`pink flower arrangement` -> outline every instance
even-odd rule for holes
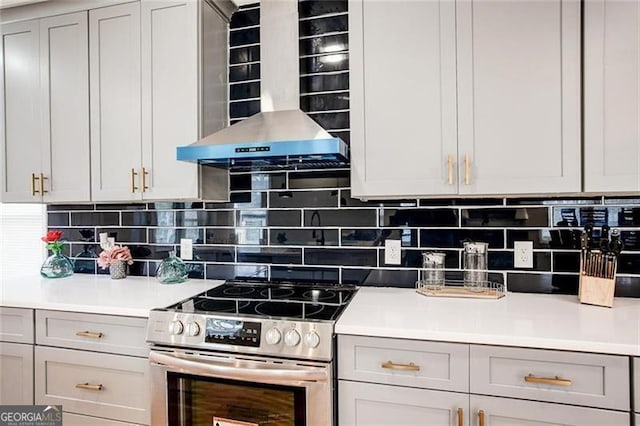
[[[97,261],[99,266],[104,269],[107,269],[113,262],[120,261],[126,261],[129,265],[133,264],[132,256],[128,247],[115,245],[101,252]]]

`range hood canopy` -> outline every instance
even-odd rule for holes
[[[212,166],[237,169],[297,168],[345,165],[348,161],[348,146],[339,138],[335,138],[299,109],[298,0],[261,1],[260,19],[261,37],[261,112],[212,134],[190,145],[177,148],[177,159]]]

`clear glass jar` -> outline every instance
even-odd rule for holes
[[[175,251],[171,251],[168,257],[163,260],[156,270],[156,277],[162,284],[170,284],[181,283],[187,280],[188,276],[188,269],[186,264],[179,258],[175,255]]]
[[[438,252],[426,252],[422,254],[423,258],[423,266],[420,272],[421,274],[420,281],[422,286],[430,290],[441,290],[445,284],[445,260],[446,254]]]
[[[488,279],[488,243],[482,242],[475,242],[469,241],[464,243],[463,259],[464,275],[464,285],[467,289],[474,290],[481,290],[486,286]]]

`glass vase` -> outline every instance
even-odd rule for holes
[[[52,255],[47,258],[42,265],[40,271],[41,276],[47,278],[60,278],[73,275],[73,269],[74,267],[72,261],[58,251],[54,251]]]
[[[156,276],[159,281],[164,284],[172,284],[184,282],[188,277],[188,270],[186,264],[179,258],[175,256],[175,251],[171,251],[168,258],[163,259],[156,272]]]
[[[114,260],[109,266],[109,268],[111,279],[121,279],[126,278],[127,274],[127,265],[126,261],[120,260]]]

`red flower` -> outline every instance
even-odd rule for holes
[[[45,236],[40,239],[44,242],[48,243],[52,243],[57,241],[61,239],[63,233],[60,231],[49,231],[46,236]]]

